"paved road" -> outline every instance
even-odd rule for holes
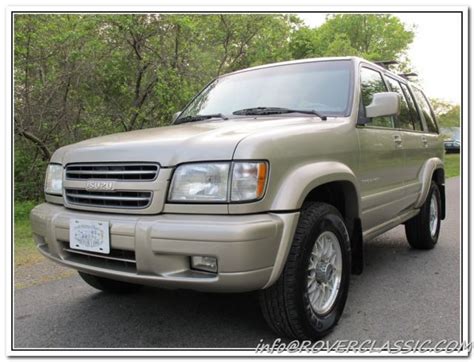
[[[138,295],[128,296],[112,296],[97,292],[82,282],[78,276],[74,276],[15,291],[15,348],[118,348],[249,347],[253,348],[263,338],[267,343],[277,337],[267,328],[253,294],[230,295],[208,294],[186,291],[174,291],[146,288]],[[376,339],[380,341],[403,339],[460,340],[460,241],[459,222],[460,178],[454,178],[447,181],[448,217],[443,224],[439,244],[433,251],[416,251],[409,248],[406,242],[403,228],[399,227],[366,244],[366,268],[362,275],[353,277],[346,309],[336,329],[327,339]]]

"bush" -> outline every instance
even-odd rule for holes
[[[30,211],[37,205],[37,202],[33,201],[25,201],[21,202],[15,202],[14,207],[14,219],[15,223],[23,221],[27,221],[29,218]]]

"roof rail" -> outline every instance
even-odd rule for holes
[[[397,74],[401,77],[407,79],[410,77],[418,77],[418,74],[413,72],[409,72],[411,73],[405,73]]]
[[[389,68],[389,66],[399,64],[399,62],[394,60],[388,60],[386,61],[375,61],[374,63],[388,70]]]

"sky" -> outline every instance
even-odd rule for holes
[[[460,103],[461,95],[461,13],[400,13],[394,15],[400,18],[402,22],[409,26],[415,25],[415,39],[407,51],[415,72],[419,75],[419,80],[426,94],[430,97],[443,99],[455,103]],[[327,13],[304,13],[298,14],[305,22],[310,27],[320,26],[325,20]]]

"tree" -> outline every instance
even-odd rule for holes
[[[15,131],[15,176],[16,196],[22,199],[41,197],[44,168],[54,150],[61,146],[100,135],[168,124],[173,113],[183,108],[196,92],[218,75],[249,66],[290,59],[288,44],[290,36],[298,19],[291,15],[204,15],[132,14],[108,15],[19,14],[14,17],[15,55],[14,73],[15,87],[14,121]]]
[[[311,29],[307,27],[300,28],[293,34],[290,45],[291,52],[294,58],[322,57],[327,56],[359,56],[371,60],[404,60],[405,53],[414,38],[414,29],[408,28],[396,17],[392,15],[358,14],[340,14],[327,17],[327,21],[319,27]]]
[[[24,199],[41,197],[44,169],[54,151],[61,146],[101,135],[169,124],[172,114],[183,108],[196,92],[217,76],[247,67],[280,61],[313,56],[358,55],[371,59],[402,59],[414,35],[397,18],[389,15],[337,15],[328,17],[327,22],[315,29],[305,27],[297,16],[284,14],[176,14],[118,14],[108,15],[86,14],[16,14],[14,18],[14,73],[15,183],[16,197]]]
[[[451,103],[440,99],[431,99],[430,102],[433,108],[433,110],[437,117],[439,125],[442,128],[460,127],[461,114],[460,113],[460,105]]]

